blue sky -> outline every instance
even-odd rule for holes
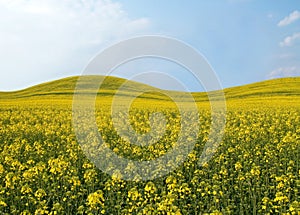
[[[102,50],[118,41],[141,35],[153,34],[177,38],[192,46],[204,55],[215,71],[223,87],[235,86],[278,77],[300,76],[300,0],[285,1],[281,0],[230,0],[200,1],[196,0],[184,1],[174,0],[170,1],[146,0],[67,0],[63,1],[55,0],[50,1],[28,0],[0,0],[0,54],[1,60],[0,69],[1,73],[0,86],[0,91],[21,89],[39,83],[64,77],[80,74],[91,58]],[[145,72],[145,69],[166,70],[190,86],[189,90],[198,91],[199,89],[179,72],[180,68],[157,63],[157,68],[144,67],[137,62],[134,69],[132,65],[123,68],[136,70],[136,72]],[[149,83],[162,88],[177,89],[176,85],[159,83],[153,75]],[[125,71],[116,74],[125,77],[129,77]]]

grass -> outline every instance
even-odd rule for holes
[[[224,92],[226,100],[227,108],[231,109],[247,107],[254,108],[258,106],[273,107],[279,106],[300,107],[300,77],[294,77],[292,78],[284,78],[271,80],[235,87],[224,89]],[[97,101],[103,104],[110,104],[114,95],[118,92],[124,99],[132,98],[132,93],[143,93],[136,99],[135,104],[139,104],[143,106],[147,105],[161,107],[170,105],[170,99],[166,94],[176,98],[183,102],[189,102],[189,93],[174,91],[161,90],[148,85],[115,77],[107,77],[104,80],[98,92]],[[23,90],[12,92],[0,92],[0,102],[2,105],[14,103],[20,105],[37,105],[41,104],[46,105],[57,103],[71,107],[74,92],[79,76],[74,77],[70,77],[37,85]],[[88,93],[97,88],[97,81],[102,76],[85,76],[81,81],[81,86],[84,86],[84,92],[82,89],[80,93]],[[207,93],[203,92],[193,92],[192,95],[200,108],[205,108],[209,107]],[[117,90],[123,85],[122,90]]]

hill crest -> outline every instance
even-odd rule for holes
[[[282,78],[270,80],[234,87],[224,89],[226,100],[252,99],[255,100],[268,97],[287,98],[295,98],[300,99],[300,77],[290,77],[288,78]],[[19,99],[33,97],[55,96],[69,98],[73,95],[79,76],[73,76],[36,85],[22,90],[11,92],[0,92],[0,99]],[[99,95],[112,95],[116,93],[120,86],[126,83],[122,93],[126,96],[129,96],[132,91],[148,92],[153,91],[153,98],[156,99],[160,97],[154,94],[155,91],[167,92],[166,90],[162,90],[148,85],[133,81],[117,77],[107,76],[103,82],[99,91]],[[90,80],[97,78],[104,77],[102,76],[85,76],[82,84],[85,84],[85,89],[95,88]],[[207,101],[207,94],[204,92],[193,92],[192,94],[196,101]],[[172,91],[167,91],[174,95],[182,97],[184,99],[186,92]],[[151,95],[147,97],[151,98]]]

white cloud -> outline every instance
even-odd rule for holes
[[[299,19],[300,19],[300,12],[296,10],[295,10],[286,17],[279,22],[278,25],[280,27],[282,27],[290,24],[294,22]]]
[[[294,35],[288,36],[281,42],[279,44],[281,47],[292,46],[297,39],[300,39],[300,32],[296,33],[292,34]]]
[[[286,77],[299,76],[300,74],[300,69],[294,66],[290,67],[281,67],[274,70],[269,73],[267,77],[270,79],[277,78]]]
[[[123,10],[121,4],[107,0],[0,0],[0,57],[1,61],[0,68],[0,90],[6,90],[19,89],[37,82],[42,82],[48,79],[53,79],[69,75],[79,74],[88,61],[92,57],[107,45],[115,41],[142,33],[148,32],[150,27],[150,21],[146,18],[131,19],[127,13]]]

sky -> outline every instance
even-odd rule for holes
[[[194,0],[186,1],[174,0],[170,1],[146,0],[0,0],[0,91],[10,91],[22,89],[36,84],[71,76],[80,75],[91,59],[107,47],[125,39],[145,35],[157,35],[171,37],[190,45],[205,57],[217,75],[221,84],[224,88],[276,78],[283,77],[300,76],[300,0],[226,0],[202,1]],[[165,76],[158,78],[157,74],[161,72],[171,75],[188,87],[187,91],[201,91],[188,75],[183,72],[184,68],[161,60],[146,59],[141,61],[131,62],[115,71],[114,75],[129,78],[134,74],[152,72],[139,80],[158,87],[168,89],[183,89],[177,83],[169,81]]]

